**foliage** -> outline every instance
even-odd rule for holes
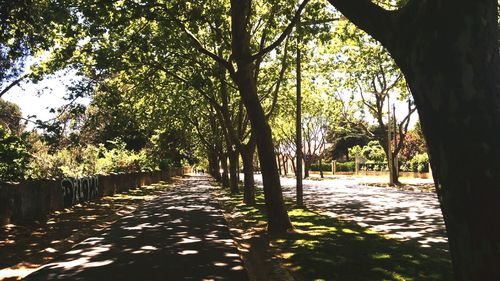
[[[310,170],[313,171],[320,171],[321,168],[321,171],[331,171],[332,168],[331,163],[322,163],[321,165],[318,163],[313,163],[312,165],[311,163]]]
[[[353,161],[349,161],[347,162],[337,162],[336,165],[336,171],[341,172],[351,172],[355,171],[355,162]]]
[[[358,146],[355,146],[349,149],[349,154],[356,157],[356,156],[365,158],[368,162],[382,162],[386,161],[385,153],[383,149],[380,145],[378,141],[370,141],[368,144],[362,147]]]
[[[27,165],[27,169],[24,177],[35,179],[50,178],[73,177],[79,177],[97,174],[101,174],[121,172],[131,172],[145,170],[156,170],[160,166],[154,162],[145,149],[138,152],[125,149],[126,145],[122,140],[110,141],[112,148],[108,149],[103,144],[97,145],[76,146],[60,149],[53,153],[51,153],[48,145],[44,143],[40,137],[32,136],[32,147],[30,151],[32,159]]]
[[[9,129],[0,126],[0,181],[17,181],[21,179],[25,172],[26,168],[26,164],[30,158],[28,151],[28,144],[23,137],[19,137],[11,133]]]
[[[20,135],[22,131],[22,127],[20,123],[21,117],[22,119],[22,114],[20,109],[18,105],[0,98],[0,126],[3,126],[9,129],[13,134]]]
[[[420,127],[420,123],[418,122],[415,127],[415,128],[411,130],[406,134],[404,144],[400,152],[401,159],[404,161],[410,161],[415,155],[425,153],[427,150],[425,140],[421,131]]]
[[[421,154],[416,154],[412,159],[408,161],[403,165],[402,169],[414,172],[428,172],[429,162],[429,158],[427,153],[419,153]]]

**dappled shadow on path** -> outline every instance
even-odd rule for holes
[[[131,213],[142,202],[154,199],[161,190],[169,187],[170,183],[162,182],[135,189],[131,189],[127,192],[76,205],[70,208],[54,212],[35,221],[20,222],[0,227],[0,280],[15,280],[33,271],[34,269],[60,255],[85,238],[95,235],[121,217]]]
[[[180,181],[176,186],[163,192],[159,198],[145,203],[140,209],[116,222],[102,236],[90,238],[81,243],[52,263],[29,275],[26,280],[187,280],[247,280],[246,273],[224,220],[223,216],[211,199],[208,191],[210,187],[204,178],[191,177]]]
[[[328,215],[333,217],[356,222],[361,226],[368,227],[402,241],[415,241],[422,247],[430,247],[448,251],[448,246],[446,232],[442,215],[436,195],[430,192],[407,191],[389,188],[362,186],[351,181],[341,180],[334,180],[316,181],[304,180],[304,195],[306,204],[318,208]],[[287,197],[295,198],[294,179],[282,179],[284,192]]]

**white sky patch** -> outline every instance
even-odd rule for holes
[[[3,99],[17,104],[20,108],[24,118],[28,118],[29,116],[36,115],[36,119],[47,121],[55,117],[57,113],[51,113],[49,109],[60,107],[70,102],[62,98],[66,95],[67,91],[66,87],[71,85],[79,79],[75,71],[70,71],[64,70],[58,72],[54,75],[43,80],[35,84],[30,82],[28,83],[24,82],[18,86],[14,87],[2,96]],[[76,102],[86,105],[90,103],[90,98],[81,98]],[[28,129],[33,128],[33,124],[28,122]]]

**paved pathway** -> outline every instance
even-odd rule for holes
[[[342,177],[335,179],[321,180],[303,180],[305,204],[323,209],[326,214],[348,220],[355,221],[359,224],[388,234],[392,237],[404,240],[415,240],[424,247],[436,247],[446,251],[448,247],[444,223],[436,194],[431,192],[406,191],[390,188],[363,186],[359,183],[368,180],[365,178]],[[289,178],[281,178],[284,195],[291,198],[295,198],[295,179]],[[256,175],[256,182],[261,184],[260,175]]]
[[[190,177],[180,181],[157,198],[146,203],[134,213],[119,220],[99,236],[87,239],[54,261],[28,276],[24,280],[247,280],[247,275],[223,216],[214,200],[210,195],[209,189],[212,188],[205,177]]]

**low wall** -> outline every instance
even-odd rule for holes
[[[432,174],[430,173],[407,172],[406,172],[400,172],[399,175],[401,177],[415,178],[428,179],[432,179]],[[360,176],[387,176],[389,175],[387,171],[359,171],[357,175]],[[355,175],[355,172],[340,172],[336,171],[335,175]]]
[[[141,172],[129,173],[122,173],[103,175],[98,175],[81,178],[66,178],[58,180],[35,180],[18,183],[0,183],[0,226],[13,222],[26,221],[44,217],[52,211],[59,210],[81,203],[95,199],[123,192],[146,185],[168,179],[173,176],[184,175],[188,168],[184,168],[172,169],[164,171]]]

